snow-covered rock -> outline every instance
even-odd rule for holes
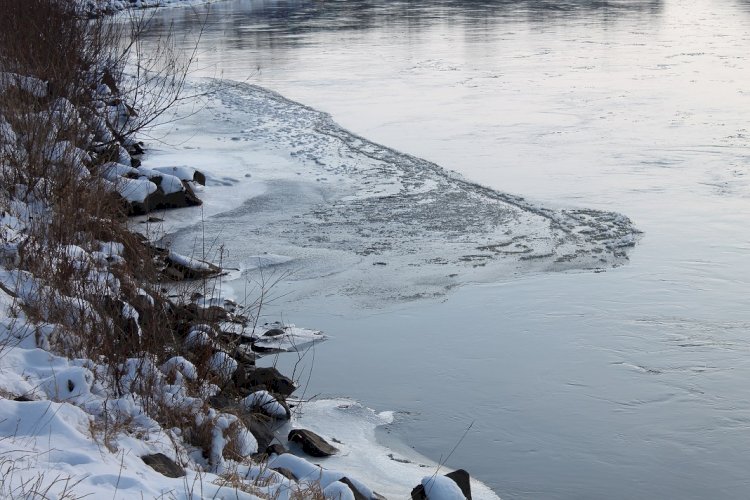
[[[241,401],[241,406],[248,411],[259,411],[274,418],[281,419],[286,419],[290,417],[288,408],[282,404],[272,395],[268,392],[263,390],[252,393]]]
[[[457,484],[450,478],[443,476],[429,476],[423,478],[421,482],[428,500],[465,500],[465,496]]]

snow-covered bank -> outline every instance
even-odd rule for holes
[[[123,130],[104,119],[112,106],[115,125],[137,115],[111,85],[111,94],[97,99],[86,112],[101,120],[112,139],[85,128],[68,142],[62,141],[53,126],[53,139],[42,145],[44,160],[70,176],[41,174],[24,184],[22,155],[15,155],[16,178],[5,184],[9,213],[4,230],[8,272],[1,273],[10,308],[6,315],[23,326],[5,331],[11,364],[2,368],[12,375],[3,401],[9,427],[7,488],[15,495],[40,469],[23,457],[48,454],[58,433],[73,428],[81,435],[62,443],[72,446],[85,439],[103,441],[108,464],[117,464],[110,455],[123,454],[118,471],[104,472],[91,483],[83,467],[90,459],[61,454],[58,462],[75,477],[54,487],[61,496],[72,481],[76,487],[139,491],[138,471],[158,453],[176,469],[175,476],[208,478],[211,496],[219,485],[261,496],[286,498],[302,488],[319,488],[328,496],[353,496],[354,490],[374,499],[376,488],[386,487],[400,497],[418,482],[428,488],[433,468],[397,460],[381,446],[373,445],[376,423],[364,426],[342,419],[340,413],[353,405],[337,403],[311,422],[337,446],[325,445],[324,471],[299,455],[319,456],[302,445],[293,455],[276,446],[269,459],[286,471],[265,472],[261,454],[272,439],[284,441],[285,430],[269,437],[266,431],[292,416],[284,399],[294,391],[293,381],[254,364],[251,348],[286,350],[300,346],[291,334],[304,332],[288,325],[252,331],[250,348],[223,326],[225,301],[216,299],[205,280],[173,301],[163,296],[161,278],[144,270],[155,253],[163,253],[172,280],[206,279],[220,271],[194,252],[180,253],[131,240],[116,213],[100,212],[98,200],[116,192],[140,212],[176,206],[167,196],[192,191],[193,183],[206,183],[205,194],[225,195],[257,174],[253,169],[231,178],[216,165],[199,182],[192,154],[183,165],[137,165],[134,144],[119,138]],[[215,127],[242,157],[245,138],[291,169],[283,173],[268,165],[258,169],[259,196],[241,198],[243,205],[231,211],[232,200],[207,204],[217,217],[204,222],[200,244],[226,241],[211,235],[213,222],[222,218],[244,225],[250,217],[263,238],[254,243],[262,248],[241,254],[236,273],[295,265],[317,277],[322,269],[338,280],[330,293],[371,294],[371,269],[385,268],[374,294],[394,300],[446,292],[461,271],[460,281],[491,266],[494,273],[615,264],[633,242],[631,223],[622,216],[594,211],[552,210],[466,182],[423,160],[401,154],[346,132],[325,115],[258,88],[221,83],[208,112]],[[1,146],[21,151],[25,111],[11,117]],[[65,418],[43,428],[49,436],[46,448],[35,440],[37,426],[24,426],[50,409]],[[62,190],[71,179],[108,187],[79,205],[84,185]],[[22,87],[18,104],[44,108],[46,95]],[[92,74],[89,89],[104,85],[105,74]],[[376,457],[371,470],[362,464],[364,450]],[[42,347],[50,369],[35,361],[36,351]],[[232,234],[233,250],[251,241]],[[255,319],[248,315],[234,322],[244,328]],[[331,430],[323,424],[338,423],[352,428]],[[212,148],[204,160],[223,160]],[[392,474],[406,478],[395,490]],[[366,422],[372,415],[365,410],[356,416]],[[92,218],[91,226],[79,227],[76,222]],[[300,434],[297,428],[286,437],[294,442]],[[47,83],[50,92],[68,88]],[[61,101],[66,109],[79,99]],[[244,121],[249,125],[237,133],[235,127]],[[56,107],[42,116],[61,113]],[[353,432],[365,429],[362,440]],[[191,142],[197,148],[204,137]]]
[[[329,468],[349,471],[356,477],[367,478],[377,491],[388,498],[404,498],[425,476],[429,476],[437,471],[438,476],[450,471],[411,450],[406,456],[379,443],[375,434],[378,427],[386,426],[392,422],[393,418],[391,411],[377,413],[357,402],[346,399],[330,399],[310,402],[302,405],[298,419],[288,424],[289,428],[304,426],[322,435],[336,438],[337,446],[343,450],[340,454],[327,458],[323,465]],[[497,495],[479,481],[472,480],[472,497],[478,499],[498,499]]]
[[[78,11],[83,14],[93,16],[112,14],[130,9],[155,8],[161,7],[184,6],[207,4],[220,0],[75,0],[77,3]]]
[[[38,56],[26,53],[27,44],[1,30],[4,55],[0,75],[0,314],[0,496],[9,498],[86,496],[200,498],[355,498],[379,499],[368,471],[348,468],[349,460],[336,461],[336,469],[322,469],[301,456],[342,455],[342,451],[309,430],[295,428],[285,435],[289,441],[302,443],[296,457],[283,447],[284,423],[294,418],[287,400],[297,384],[274,369],[255,366],[255,352],[295,350],[326,338],[319,332],[283,324],[257,324],[261,304],[242,307],[223,298],[210,281],[222,270],[211,262],[156,246],[127,230],[125,215],[200,204],[192,186],[205,184],[206,177],[188,166],[142,167],[143,147],[132,138],[154,108],[139,111],[114,75],[120,74],[106,50],[118,51],[103,23],[84,23],[65,2],[38,0],[38,5],[64,25],[62,31],[83,40],[101,40],[105,51],[89,51],[87,43],[69,46],[32,29],[21,32],[47,43],[48,64],[36,65]],[[9,17],[18,24],[27,18],[24,1],[9,4]],[[187,284],[175,295],[166,297],[166,280]],[[284,256],[264,256],[256,264],[281,262]],[[392,486],[387,474],[378,473],[378,484]],[[405,485],[400,495],[407,495],[413,485]]]

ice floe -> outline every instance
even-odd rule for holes
[[[287,255],[289,260],[273,262],[275,268],[290,274],[300,295],[314,293],[339,294],[371,300],[384,299],[404,300],[441,295],[461,283],[504,280],[529,272],[611,268],[627,262],[629,248],[635,245],[639,234],[630,220],[621,214],[583,208],[550,208],[536,202],[479,185],[433,163],[380,145],[341,128],[329,115],[287,99],[267,89],[245,84],[220,86],[208,106],[211,111],[187,119],[177,136],[191,134],[200,127],[203,137],[182,151],[167,151],[164,158],[179,164],[198,151],[213,163],[199,167],[211,178],[231,176],[237,183],[210,185],[202,195],[207,207],[218,206],[203,222],[191,225],[183,219],[168,238],[179,251],[186,251],[200,237],[208,241],[223,241],[230,266],[249,272],[255,255]],[[238,162],[233,159],[246,152],[250,160]],[[206,215],[193,212],[194,221]],[[303,281],[310,279],[306,290]]]

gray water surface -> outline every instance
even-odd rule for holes
[[[298,324],[323,329],[333,337],[302,362],[313,371],[306,394],[350,395],[373,407],[401,412],[389,431],[430,458],[445,456],[471,423],[472,427],[447,464],[467,469],[506,498],[747,498],[750,494],[750,334],[749,264],[750,156],[747,119],[750,108],[750,6],[749,2],[696,0],[568,2],[500,1],[284,1],[234,0],[212,4],[210,10],[168,9],[157,15],[163,29],[171,21],[181,31],[195,30],[205,17],[197,76],[216,76],[258,84],[324,112],[353,133],[463,174],[466,179],[552,207],[590,208],[626,214],[644,234],[626,265],[598,273],[581,271],[511,275],[496,282],[461,286],[440,298],[362,305],[342,294],[319,293],[272,305],[273,311]]]

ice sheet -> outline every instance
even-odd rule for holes
[[[166,217],[165,231],[177,231],[167,239],[180,251],[191,252],[209,242],[215,248],[221,247],[231,267],[243,268],[243,263],[265,253],[288,256],[288,262],[279,262],[277,268],[291,275],[299,293],[339,293],[371,300],[404,300],[441,295],[465,282],[495,281],[530,272],[609,268],[627,262],[627,249],[636,243],[638,233],[629,219],[621,214],[578,208],[554,209],[473,183],[433,163],[376,144],[339,127],[330,116],[256,86],[209,81],[198,85],[202,90],[214,89],[214,97],[201,112],[185,121],[171,137],[179,144],[182,137],[192,137],[185,146],[150,156],[148,164],[168,163],[189,164],[207,172],[207,188],[200,194],[207,202],[203,209]]]

